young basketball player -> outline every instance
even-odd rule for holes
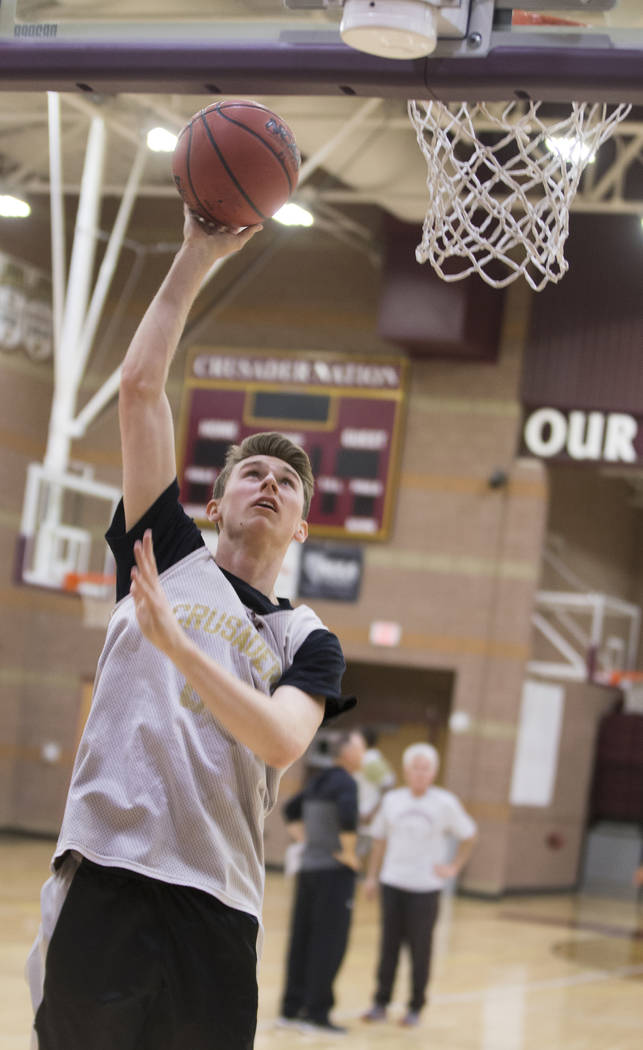
[[[123,366],[119,407],[123,462],[123,499],[106,536],[117,562],[117,600],[97,670],[92,707],[74,768],[51,878],[42,890],[42,929],[28,962],[39,1050],[251,1050],[257,1010],[256,949],[264,882],[262,833],[264,817],[275,802],[280,772],[304,752],[323,718],[348,707],[339,694],[344,660],[337,640],[305,605],[294,609],[273,590],[288,544],[305,541],[313,478],[306,453],[280,434],[255,435],[231,449],[206,513],[220,535],[215,559],[178,501],[172,417],[164,386],[191,304],[214,261],[243,247],[257,230],[208,232],[186,213],[183,244],[130,344]]]

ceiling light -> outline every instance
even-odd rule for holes
[[[177,142],[178,136],[164,128],[160,127],[155,127],[148,132],[146,141],[149,149],[155,152],[162,152],[173,153]]]
[[[29,216],[31,212],[31,207],[27,202],[15,197],[11,195],[0,195],[0,216],[11,218],[23,218]]]
[[[545,138],[545,145],[551,152],[558,153],[561,158],[568,164],[583,165],[594,162],[596,155],[586,143],[570,137],[558,136],[554,136]]]
[[[436,14],[428,0],[345,0],[340,32],[345,43],[355,49],[382,57],[394,59],[412,59],[425,56],[434,51],[437,41]]]
[[[313,225],[314,221],[314,217],[308,210],[293,202],[288,202],[279,209],[273,216],[273,218],[284,225],[293,226],[302,226],[309,227]]]

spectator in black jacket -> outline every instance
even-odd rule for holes
[[[329,1014],[334,1003],[333,983],[342,962],[347,944],[359,861],[356,852],[358,813],[357,785],[354,776],[360,768],[367,747],[360,731],[343,733],[332,746],[334,764],[318,773],[304,790],[289,800],[284,807],[284,815],[294,836],[304,842],[292,913],[285,988],[279,1025],[296,1027],[305,1031],[342,1033],[346,1029],[330,1021]]]

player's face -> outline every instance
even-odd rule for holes
[[[349,772],[354,773],[358,772],[362,765],[366,749],[366,743],[361,733],[353,733],[347,743],[342,755],[344,762],[348,768]]]
[[[293,539],[303,542],[307,534],[307,524],[302,519],[304,494],[302,481],[297,472],[284,461],[272,456],[258,455],[243,460],[233,468],[221,498],[210,502],[208,509],[211,520],[218,521],[220,529],[225,529],[232,534],[239,530],[273,534],[275,538],[289,542]]]
[[[423,755],[417,755],[405,766],[404,773],[406,782],[412,793],[419,795],[424,793],[429,787],[434,779],[434,768],[433,764],[429,758]]]

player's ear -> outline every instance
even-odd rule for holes
[[[211,498],[206,507],[206,516],[210,522],[215,523],[221,521],[220,500]]]
[[[300,543],[304,543],[308,536],[308,524],[306,520],[301,519],[294,533],[293,538],[296,542]]]

